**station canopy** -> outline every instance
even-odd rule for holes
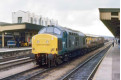
[[[5,32],[9,32],[20,31],[25,30],[23,31],[29,30],[27,31],[33,30],[34,31],[38,31],[45,26],[35,25],[37,24],[24,23],[17,23],[15,24],[4,24],[0,25],[0,33]]]
[[[120,38],[120,8],[99,8],[100,15],[100,19],[104,24],[112,33],[115,37]]]

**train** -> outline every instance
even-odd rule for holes
[[[45,66],[50,67],[55,66],[64,62],[66,62],[73,58],[74,57],[86,54],[88,52],[98,48],[104,45],[104,38],[102,37],[92,36],[86,35],[83,33],[79,31],[73,30],[65,27],[57,26],[50,26],[48,27],[49,26],[45,27],[38,32],[38,34],[34,35],[32,38],[32,52],[35,56],[35,58],[37,65],[41,66]]]

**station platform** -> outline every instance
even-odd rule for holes
[[[93,80],[120,80],[120,48],[118,44],[114,44],[114,46],[111,46],[109,50],[107,51],[106,55],[100,65],[95,74],[93,78]]]
[[[25,50],[29,50],[33,48],[29,47],[22,47],[16,48],[18,47],[14,48],[0,48],[0,53],[5,52],[18,51]]]
[[[16,58],[23,57],[21,56],[25,57],[26,55],[30,55],[31,53],[31,49],[33,48],[29,47],[18,47],[20,48],[16,47],[14,48],[0,48],[0,61],[3,59],[7,58],[11,58],[12,59],[11,57],[14,57],[19,56]]]

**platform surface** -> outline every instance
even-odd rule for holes
[[[100,65],[99,68],[98,68],[96,73],[93,79],[94,80],[120,80],[120,49],[118,44],[115,44],[114,47],[112,45],[111,47],[108,51],[106,55]]]
[[[32,48],[30,47],[21,47],[17,48],[18,47],[14,48],[0,48],[0,54],[2,52],[6,52],[17,51],[26,50],[30,50]]]

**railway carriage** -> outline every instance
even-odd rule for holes
[[[90,49],[93,48],[91,49],[96,48],[97,48],[104,44],[104,38],[102,37],[92,35],[86,34],[86,44],[88,45],[86,45],[88,49],[92,50]]]

